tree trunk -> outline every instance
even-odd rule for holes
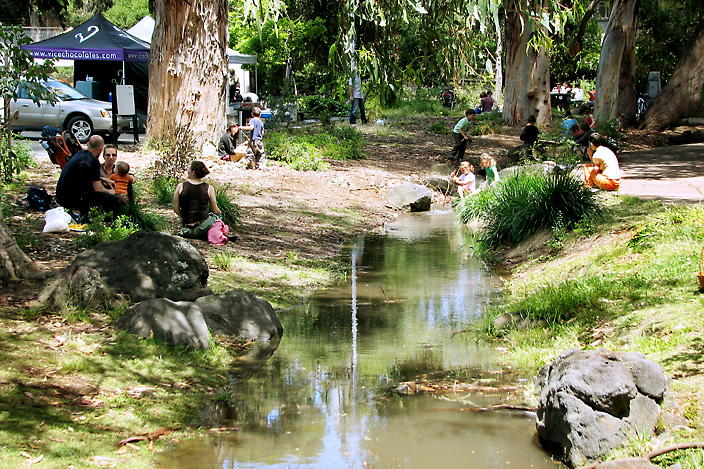
[[[28,277],[29,269],[31,262],[30,258],[20,249],[16,242],[14,237],[5,223],[0,210],[0,286],[10,281]]]
[[[208,142],[215,143],[227,124],[225,115],[227,75],[228,13],[226,0],[202,0],[189,2],[182,0],[154,0],[154,10],[156,23],[151,48],[149,67],[149,113],[147,127],[148,137],[157,140],[173,140],[175,134],[193,138],[197,148]]]
[[[495,65],[495,100],[500,101],[503,93],[503,58],[502,60],[503,52],[503,31],[498,27],[496,32],[497,36],[496,58]]]
[[[506,47],[506,78],[504,99],[503,120],[510,125],[521,125],[525,123],[530,115],[534,115],[539,126],[547,126],[552,120],[550,102],[549,85],[550,81],[549,58],[547,51],[543,46],[536,47],[527,45],[533,35],[533,27],[540,27],[537,23],[532,23],[520,9],[518,5],[512,4],[511,8],[507,8],[506,33],[505,37]]]
[[[626,123],[634,123],[637,109],[637,96],[635,88],[635,40],[637,16],[641,0],[615,0],[613,5],[601,51],[597,77],[595,106],[594,113],[596,122],[602,125],[617,118],[622,113]]]
[[[685,53],[680,60],[673,74],[664,88],[660,91],[651,107],[647,112],[643,126],[648,129],[661,130],[676,124],[679,119],[701,113],[704,107],[704,17],[699,24],[692,40]]]

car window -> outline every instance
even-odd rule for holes
[[[83,99],[87,99],[87,96],[82,93],[76,89],[70,86],[65,83],[58,80],[53,79],[49,79],[46,83],[46,87],[57,95],[57,97],[64,101],[78,100]]]
[[[24,85],[20,84],[18,88],[18,97],[22,99],[31,99],[27,90]]]

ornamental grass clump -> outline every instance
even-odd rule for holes
[[[574,227],[580,220],[599,218],[603,212],[595,194],[569,172],[550,172],[519,170],[517,173],[466,199],[465,203],[458,206],[460,220],[465,224],[475,219],[484,222],[480,237],[483,242],[493,248],[506,243],[517,243],[525,240],[539,231],[559,227],[568,229]]]

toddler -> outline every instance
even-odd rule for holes
[[[122,203],[128,203],[129,201],[128,188],[130,184],[135,182],[135,177],[129,174],[130,168],[129,164],[123,161],[119,161],[116,165],[114,173],[109,176],[109,179],[115,182],[115,195],[119,198]]]
[[[487,153],[483,153],[480,159],[481,167],[485,169],[486,173],[486,184],[490,185],[494,182],[499,181],[500,179],[498,172],[496,160],[492,156]]]
[[[465,194],[470,195],[476,191],[475,181],[476,179],[473,173],[474,167],[468,161],[463,161],[460,165],[459,169],[461,173],[459,176],[455,176],[455,173],[452,174],[452,181],[458,185],[458,193],[463,202]]]

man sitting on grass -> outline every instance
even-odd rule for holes
[[[86,150],[82,150],[73,155],[61,172],[56,188],[56,200],[62,206],[69,209],[69,213],[76,223],[89,223],[88,214],[90,208],[98,207],[107,212],[111,212],[114,216],[118,213],[120,206],[120,201],[115,195],[114,184],[111,180],[109,187],[105,187],[101,181],[100,170],[101,165],[98,158],[103,151],[104,141],[100,135],[93,135],[89,141]]]

